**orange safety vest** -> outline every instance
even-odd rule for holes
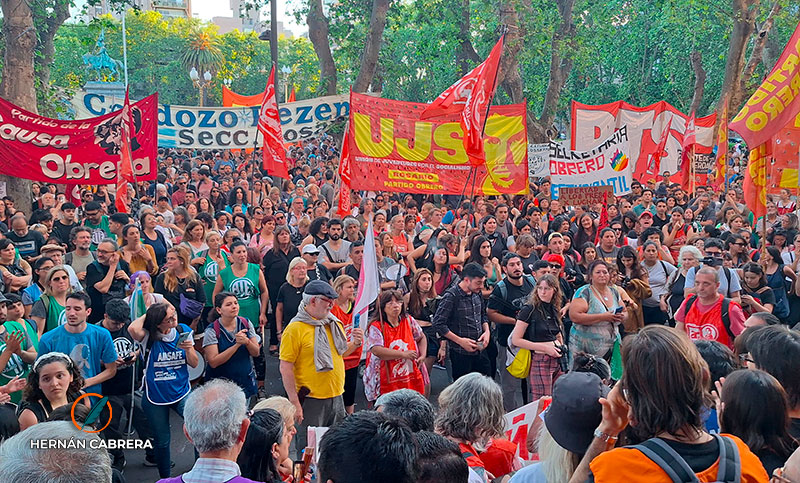
[[[616,482],[672,483],[671,479],[662,468],[637,449],[626,447],[613,449],[598,456],[589,464],[595,483]],[[738,448],[741,465],[741,483],[767,483],[769,478],[763,466],[758,458],[740,438],[729,434],[722,435],[732,439]],[[699,481],[703,483],[716,481],[719,464],[719,459],[712,466],[696,475]]]
[[[385,394],[398,389],[412,389],[424,395],[424,383],[421,371],[414,361],[407,359],[396,359],[394,360],[383,360],[379,361],[380,369],[380,393]],[[407,350],[420,351],[413,336],[410,318],[407,316],[401,320],[397,327],[393,327],[389,324],[376,321],[380,326],[384,341],[383,346],[389,349],[405,351]],[[368,359],[376,356],[369,351]]]

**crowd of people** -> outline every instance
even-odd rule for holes
[[[548,178],[532,181],[530,194],[513,196],[420,195],[389,192],[350,192],[352,213],[338,208],[337,140],[325,135],[295,144],[289,151],[290,180],[264,175],[255,152],[159,150],[159,177],[128,190],[130,213],[116,212],[114,196],[105,186],[84,187],[78,207],[54,186],[34,184],[31,213],[21,212],[7,196],[0,205],[0,420],[0,481],[59,481],[65,475],[99,475],[90,481],[124,481],[125,453],[116,448],[101,456],[65,451],[60,464],[48,465],[19,440],[73,434],[69,411],[87,412],[98,395],[108,396],[113,416],[97,438],[125,439],[124,420],[129,418],[140,439],[152,442],[144,460],[166,481],[331,481],[443,482],[728,481],[800,481],[800,331],[799,235],[795,199],[787,189],[767,203],[767,215],[756,221],[738,183],[721,192],[701,185],[689,193],[666,173],[605,204],[566,206],[552,196]],[[503,415],[528,403],[552,400],[526,445],[540,460],[525,467],[505,434]],[[170,409],[180,416],[198,459],[190,472],[172,478]],[[353,316],[364,258],[374,245],[380,288],[366,321]],[[450,383],[433,399],[432,374],[444,368]],[[330,428],[319,442],[308,441],[308,427]],[[280,380],[284,393],[269,395],[265,382]],[[319,452],[314,466],[302,451]],[[269,358],[277,359],[278,371],[267,371]]]

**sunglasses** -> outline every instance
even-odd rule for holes
[[[560,270],[562,268],[561,265],[556,263],[557,264],[549,264],[550,268],[558,269]]]
[[[67,280],[70,278],[67,276],[57,276],[59,277],[54,277],[50,280],[53,281],[58,281]]]

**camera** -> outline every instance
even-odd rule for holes
[[[700,260],[703,265],[705,265],[713,267],[718,267],[722,266],[723,262],[723,258],[721,257],[714,257],[706,256]]]
[[[565,278],[577,278],[579,274],[578,271],[573,268],[568,268],[564,269]]]

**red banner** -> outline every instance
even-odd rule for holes
[[[491,107],[483,139],[487,163],[476,168],[476,177],[470,176],[471,167],[463,142],[464,132],[459,123],[460,115],[441,116],[429,121],[420,121],[420,115],[426,104],[404,102],[351,93],[349,135],[349,167],[351,175],[351,188],[357,190],[378,190],[410,193],[471,194],[473,182],[475,195],[528,193],[527,141],[525,109],[523,104]]]
[[[639,163],[647,164],[654,153],[667,125],[671,121],[670,129],[663,156],[659,159],[661,172],[668,171],[673,174],[678,171],[682,152],[681,147],[689,116],[680,112],[673,106],[664,101],[643,107],[637,107],[622,101],[599,105],[589,105],[572,101],[571,149],[584,151],[593,149],[601,141],[611,136],[615,130],[627,125],[633,173],[643,173],[639,168]],[[710,153],[714,144],[714,134],[713,129],[716,119],[716,113],[708,116],[696,119],[696,152],[700,154]],[[645,183],[649,177],[638,180]]]
[[[286,155],[284,146],[282,141],[283,137],[280,122],[277,102],[274,87],[275,64],[273,65],[262,102],[258,122],[258,129],[261,133],[264,139],[262,148],[263,156],[263,165],[269,174],[278,176],[287,179],[289,178],[286,163]]]
[[[112,184],[116,182],[120,148],[122,111],[116,111],[99,117],[74,121],[49,119],[22,109],[0,97],[0,173],[24,179],[61,184]],[[154,180],[157,173],[157,131],[158,109],[157,93],[131,105],[131,132],[130,139],[134,174],[138,180]]]
[[[260,106],[262,100],[266,94],[266,90],[263,92],[248,96],[239,94],[232,91],[223,85],[222,88],[222,97],[223,107],[241,107]]]

